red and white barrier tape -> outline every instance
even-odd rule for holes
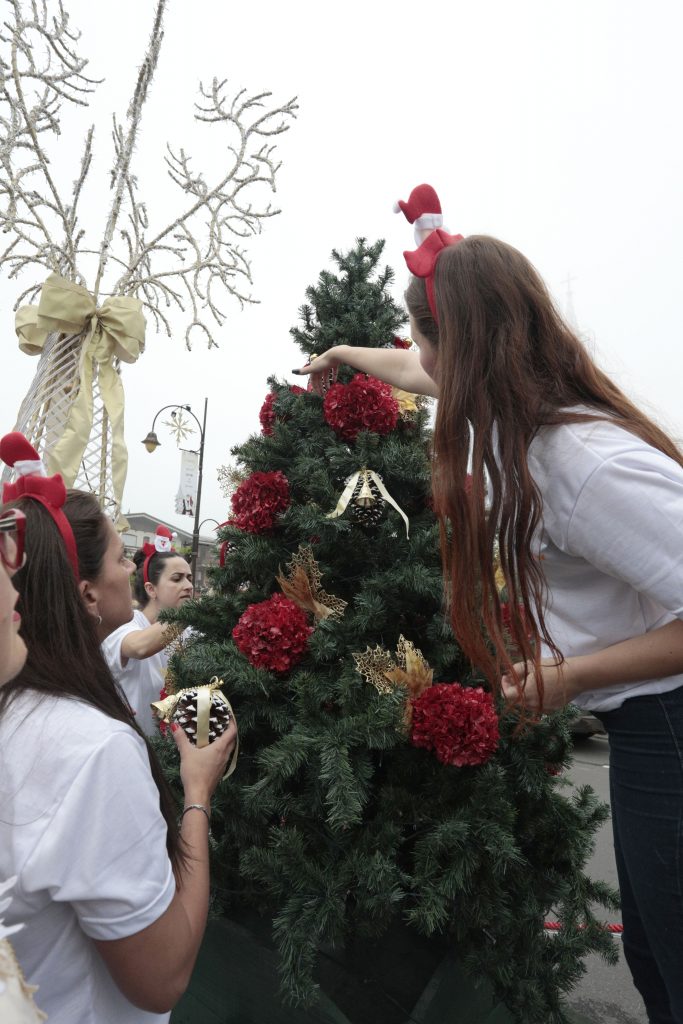
[[[623,925],[616,923],[602,925],[605,930],[611,933],[618,934],[623,933]],[[560,931],[564,926],[561,922],[551,921],[546,921],[544,924],[544,929],[548,931]],[[584,930],[586,926],[581,924],[578,929]]]

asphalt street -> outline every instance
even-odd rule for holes
[[[595,955],[587,960],[587,973],[570,995],[568,1001],[570,1008],[586,1024],[648,1024],[642,1001],[632,982],[629,971],[620,948],[619,964],[610,967]],[[606,736],[599,734],[586,739],[577,739],[573,762],[569,775],[574,786],[590,784],[605,802],[609,802],[609,750]],[[591,877],[603,880],[617,888],[617,881],[610,824],[607,820],[598,834],[595,850],[586,870]],[[609,922],[621,922],[620,914],[612,913]],[[615,935],[614,942],[621,946],[620,935]]]

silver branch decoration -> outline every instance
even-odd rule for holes
[[[60,117],[65,102],[85,107],[99,82],[86,74],[88,61],[77,54],[79,34],[72,29],[63,4],[44,0],[5,0],[10,15],[0,28],[0,234],[0,267],[10,280],[30,278],[16,300],[15,309],[39,298],[45,278],[52,273],[87,290],[96,305],[96,315],[78,331],[51,331],[37,349],[27,342],[24,351],[41,351],[38,370],[20,410],[17,426],[67,480],[97,492],[103,505],[121,503],[121,446],[117,444],[118,418],[108,406],[115,386],[102,370],[102,351],[94,352],[103,334],[100,299],[137,300],[157,330],[172,335],[172,321],[184,320],[187,348],[197,332],[215,347],[215,330],[226,321],[226,302],[253,303],[251,267],[244,242],[260,232],[265,221],[281,212],[261,195],[275,192],[278,163],[272,139],[289,128],[298,108],[295,98],[277,106],[266,91],[252,96],[242,89],[231,95],[225,80],[202,85],[194,114],[197,121],[215,125],[224,135],[221,156],[206,170],[197,169],[186,149],[168,146],[165,161],[167,175],[178,191],[179,205],[166,227],[158,224],[151,206],[143,198],[132,165],[145,104],[162,45],[166,0],[158,0],[151,35],[125,119],[113,118],[113,163],[109,185],[113,194],[103,233],[93,240],[79,221],[79,206],[91,168],[95,126],[88,127],[72,187],[62,191],[49,156],[49,147],[60,134]],[[76,471],[65,472],[59,458],[73,405],[82,400],[85,383],[92,392],[92,426]],[[111,361],[117,374],[119,357],[134,361],[139,351],[126,355],[114,346]]]

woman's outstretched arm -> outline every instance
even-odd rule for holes
[[[418,352],[399,349],[384,349],[357,347],[343,344],[334,347],[319,355],[303,367],[292,371],[298,375],[312,375],[314,390],[320,395],[331,371],[334,374],[340,364],[345,364],[362,372],[367,373],[391,385],[411,393],[434,397],[438,397],[437,384],[422,368]]]

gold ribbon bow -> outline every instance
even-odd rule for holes
[[[144,349],[145,323],[140,300],[127,296],[108,297],[98,309],[94,298],[86,289],[56,274],[51,274],[43,285],[38,305],[21,306],[16,314],[15,325],[21,351],[30,355],[40,355],[49,333],[84,334],[80,358],[80,380],[76,397],[71,406],[62,435],[57,442],[45,455],[49,470],[61,473],[68,488],[73,485],[92,429],[93,413],[92,389],[95,363],[97,368],[100,391],[112,432],[112,482],[116,501],[120,506],[127,469],[127,452],[123,433],[124,395],[122,383],[114,365],[115,358],[133,364]]]
[[[418,411],[418,406],[417,401],[418,397],[415,393],[410,393],[396,387],[392,387],[392,395],[398,404],[399,408],[399,414],[403,416],[408,416],[413,413]]]
[[[407,516],[386,489],[380,477],[372,470],[363,468],[348,478],[345,489],[340,498],[334,511],[325,517],[330,518],[336,518],[342,515],[350,502],[357,484],[362,479],[362,492],[366,489],[371,498],[369,486],[370,480],[374,483],[382,496],[401,516],[405,524],[407,539],[409,535],[409,520]]]
[[[231,704],[220,688],[224,683],[215,675],[208,684],[182,689],[157,702],[151,703],[151,708],[160,721],[171,724],[180,698],[187,694],[196,694],[197,735],[196,740],[196,746],[201,749],[209,744],[209,729],[211,706],[215,695],[219,702],[226,704],[234,721],[236,719]],[[229,777],[235,769],[237,761],[239,745],[239,737],[237,737],[235,747],[227,770],[222,779]]]

